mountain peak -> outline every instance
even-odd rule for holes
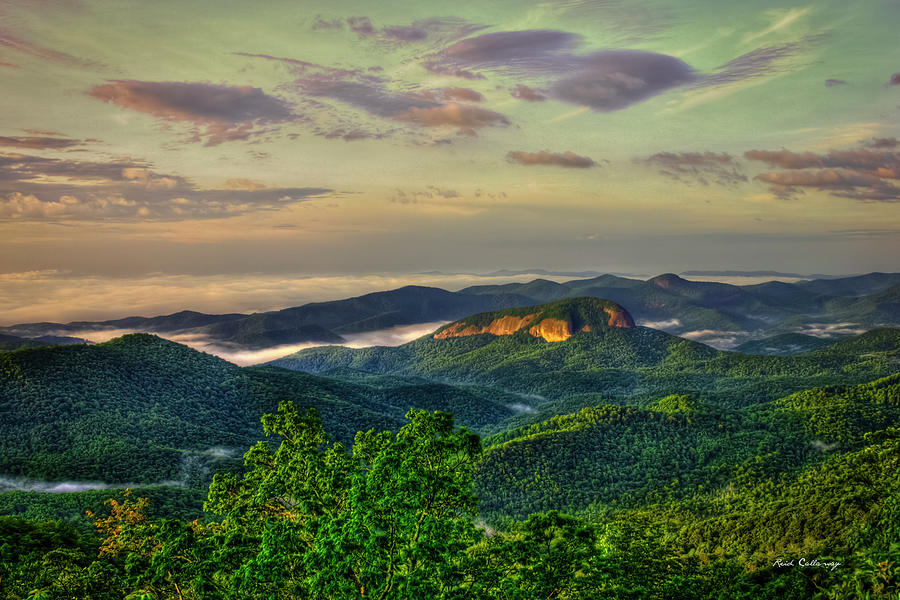
[[[580,297],[534,306],[501,310],[478,314],[459,320],[440,329],[433,335],[434,339],[444,339],[482,334],[501,335],[511,335],[520,331],[526,331],[532,336],[541,338],[549,342],[565,341],[578,332],[587,332],[608,327],[631,328],[635,326],[634,320],[626,310],[617,304],[608,300],[590,297]]]
[[[673,273],[665,273],[652,278],[647,282],[664,289],[668,289],[679,286],[688,282],[684,279]]]

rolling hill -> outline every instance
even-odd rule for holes
[[[609,516],[610,511],[627,513],[651,505],[665,505],[670,508],[643,517],[660,521],[674,517],[685,520],[684,509],[691,511],[694,531],[702,530],[701,543],[712,553],[721,534],[708,527],[714,522],[731,537],[741,528],[725,520],[726,513],[754,530],[778,529],[781,525],[761,519],[751,525],[752,518],[775,506],[756,495],[769,484],[769,493],[779,496],[783,506],[803,506],[803,498],[834,494],[835,476],[829,469],[845,469],[864,458],[869,472],[857,472],[846,481],[869,479],[869,484],[852,489],[851,495],[879,495],[873,487],[889,485],[888,463],[873,463],[865,448],[877,442],[876,432],[888,431],[900,423],[900,373],[890,377],[855,386],[815,388],[740,410],[720,410],[683,395],[663,398],[643,409],[601,405],[498,434],[486,440],[488,447],[476,478],[483,512],[492,517],[523,516],[535,511],[556,510]],[[776,544],[811,545],[812,539],[803,540],[803,529],[816,531],[814,539],[840,542],[840,532],[853,529],[859,513],[826,513],[823,507],[838,502],[839,495],[823,500],[814,514],[794,514],[780,535],[760,536],[750,542],[733,537],[728,550],[761,557]],[[815,520],[829,518],[832,529]]]
[[[0,353],[0,475],[48,480],[84,480],[126,484],[169,482],[190,484],[217,468],[234,467],[239,453],[260,437],[259,416],[275,410],[280,400],[291,399],[304,408],[317,408],[331,436],[349,443],[358,429],[399,427],[408,408],[414,407],[455,412],[459,421],[477,429],[501,422],[517,413],[518,396],[475,387],[459,388],[433,381],[381,379],[377,382],[342,381],[271,367],[240,368],[221,359],[148,334],[132,334],[97,345],[28,348]]]

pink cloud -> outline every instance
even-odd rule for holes
[[[127,80],[115,80],[109,83],[93,87],[87,94],[102,101],[172,122],[185,122],[204,127],[204,131],[195,128],[194,139],[206,138],[207,146],[229,141],[245,139],[257,133],[260,126],[287,121],[294,117],[286,104],[281,100],[254,87],[188,82],[158,82]]]
[[[534,152],[512,151],[507,154],[507,160],[526,166],[551,165],[572,168],[589,168],[596,165],[595,161],[586,156],[581,156],[569,151],[561,153],[553,153],[546,151]]]

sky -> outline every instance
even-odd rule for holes
[[[761,270],[841,274],[896,270],[900,255],[900,56],[895,52],[900,0],[801,3],[634,0],[527,2],[313,2],[5,0],[0,10],[0,323],[156,314],[186,308],[209,311],[271,309],[411,282],[462,286],[457,276],[420,272],[475,273],[524,268],[654,274],[695,269]]]

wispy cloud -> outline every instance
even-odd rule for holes
[[[760,31],[747,33],[742,40],[745,45],[753,42],[758,39],[780,31],[790,27],[794,23],[811,12],[812,7],[798,8],[781,11],[773,11],[768,14],[771,20],[770,25]]]
[[[417,20],[407,25],[395,25],[377,26],[371,17],[362,15],[343,18],[328,18],[318,15],[311,28],[315,31],[338,31],[346,29],[355,34],[360,39],[382,44],[406,44],[448,42],[464,37],[486,27],[455,17],[432,18]]]
[[[38,44],[23,37],[7,27],[0,27],[0,48],[34,57],[46,61],[68,66],[85,67],[95,66],[95,63],[74,56],[67,53]],[[6,66],[17,68],[17,65],[10,63],[2,63]]]
[[[95,86],[88,92],[90,96],[114,105],[153,116],[166,122],[183,122],[193,125],[192,135],[194,140],[199,141],[205,139],[206,145],[216,145],[227,141],[244,140],[261,132],[260,127],[291,120],[296,117],[285,102],[254,87],[191,82],[119,80],[114,80],[108,83]]]
[[[637,159],[636,162],[657,168],[660,174],[675,181],[689,184],[695,182],[705,186],[714,183],[725,186],[734,186],[748,180],[735,158],[728,153],[716,153],[708,152],[683,152],[679,153],[665,152],[658,153],[644,159]]]
[[[34,150],[57,150],[80,146],[86,143],[84,140],[80,140],[61,137],[35,136],[0,136],[0,146]]]

